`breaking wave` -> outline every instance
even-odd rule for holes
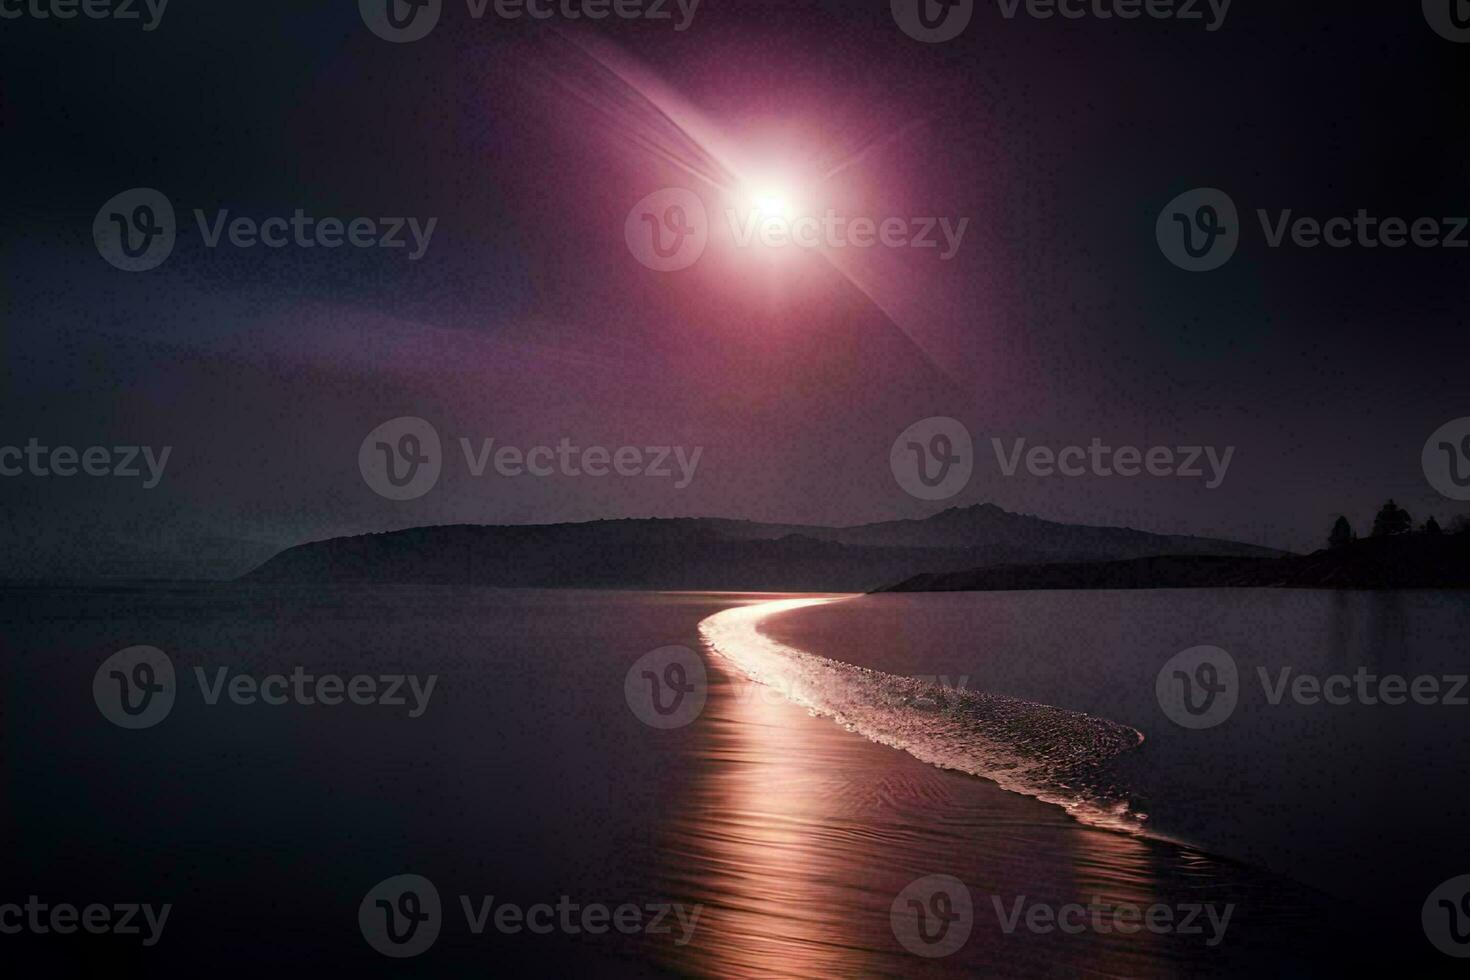
[[[1141,834],[1147,817],[1131,807],[1125,794],[1110,784],[1103,770],[1105,761],[1144,742],[1141,731],[1100,717],[1019,699],[945,687],[931,681],[894,675],[829,659],[782,644],[761,633],[758,625],[771,615],[841,599],[805,598],[766,602],[724,610],[700,622],[700,635],[710,649],[752,680],[776,689],[787,699],[876,742],[902,750],[928,764],[989,779],[1004,789],[1057,805],[1085,824]]]

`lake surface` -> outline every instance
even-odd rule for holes
[[[1142,731],[1145,743],[1112,759],[1103,775],[1147,816],[1146,830],[1284,873],[1340,896],[1378,907],[1393,901],[1417,931],[1419,906],[1433,885],[1470,867],[1470,704],[1364,703],[1300,703],[1289,694],[1296,677],[1346,675],[1454,678],[1470,673],[1470,597],[1461,592],[1335,592],[1261,589],[877,595],[774,617],[765,632],[796,646],[895,674],[963,677],[971,688],[1099,715]],[[1206,730],[1188,730],[1172,722],[1160,708],[1155,688],[1158,672],[1177,652],[1206,644],[1229,651],[1240,673],[1239,703],[1228,719]],[[1448,698],[1459,682],[1446,680],[1439,689]],[[1272,704],[1287,667],[1288,689]],[[1470,702],[1470,686],[1458,698]]]
[[[1064,593],[863,596],[776,610],[773,596],[415,588],[192,587],[9,589],[0,594],[6,852],[0,864],[0,902],[171,903],[157,944],[122,935],[4,935],[0,946],[27,967],[131,975],[192,967],[235,976],[282,968],[374,974],[491,972],[615,976],[1051,976],[1333,975],[1351,962],[1428,975],[1447,964],[1424,941],[1418,910],[1433,885],[1470,869],[1461,828],[1467,815],[1465,712],[1445,706],[1273,706],[1246,685],[1230,719],[1202,732],[1170,723],[1155,698],[1155,678],[1169,656],[1205,642],[1231,651],[1245,676],[1259,665],[1351,672],[1360,663],[1409,673],[1457,671],[1469,614],[1458,596],[1248,592]],[[205,698],[223,667],[227,677],[306,674],[436,677],[426,705],[266,703]],[[173,708],[153,726],[129,731],[103,717],[92,686],[109,655],[142,644],[166,652],[177,672]],[[359,917],[380,882],[407,873],[431,880],[442,903],[437,939],[416,960],[391,960],[372,949]],[[473,928],[485,901],[498,905],[699,909],[690,932],[671,914],[660,931],[583,928]],[[966,723],[985,752],[944,758],[1023,773],[1042,794],[1124,803],[1138,830],[1107,829],[1066,808],[915,757],[949,750]],[[704,667],[702,708],[685,725],[657,728],[635,694],[644,675],[678,681],[658,659],[667,646],[686,646]],[[804,686],[752,683],[740,646],[756,636],[801,653]],[[972,906],[963,943],[943,957],[929,941],[954,907],[935,900],[934,881],[959,882]],[[1115,930],[1118,908],[1165,909],[1178,924],[1193,906],[1200,930]],[[1047,909],[1100,907],[1077,932],[1045,927]],[[853,715],[841,725],[804,702],[820,695]],[[906,678],[943,676],[938,702]],[[907,931],[920,910],[934,913],[918,940]],[[870,670],[828,668],[827,657]]]

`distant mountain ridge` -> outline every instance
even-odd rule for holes
[[[1106,561],[1164,555],[1268,557],[1282,552],[1226,540],[1153,534],[1135,529],[1062,524],[985,505],[949,509],[926,519],[890,521],[841,528],[764,523],[718,518],[624,519],[541,525],[441,525],[330,539],[299,545],[281,552],[242,577],[246,581],[476,584],[505,587],[571,587],[823,591],[867,591],[924,573],[954,572],[997,564]]]
[[[958,571],[924,573],[877,590],[887,592],[920,592],[1118,589],[1213,588],[1411,589],[1470,589],[1470,535],[1429,535],[1420,533],[1366,539],[1304,555],[1269,557],[1189,556],[1171,555],[1098,562],[1070,562],[997,565]]]

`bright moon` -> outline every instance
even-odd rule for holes
[[[754,205],[756,212],[762,216],[784,218],[789,217],[789,205],[787,195],[781,189],[769,188],[755,194]]]

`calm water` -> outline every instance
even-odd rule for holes
[[[715,597],[411,588],[354,590],[194,588],[184,590],[9,592],[3,600],[5,805],[4,903],[36,893],[55,902],[173,902],[163,939],[149,950],[116,937],[0,937],[0,941],[60,971],[90,967],[128,974],[207,967],[210,974],[254,975],[273,969],[376,975],[506,972],[628,976],[661,975],[647,947],[668,937],[471,934],[459,909],[460,894],[522,904],[571,900],[612,905],[658,901],[651,875],[660,823],[674,810],[691,775],[676,763],[677,741],[638,722],[622,698],[624,673],[637,656],[666,643],[693,642],[698,621],[725,604]],[[415,720],[393,706],[204,705],[188,670],[195,665],[257,672],[418,673],[439,675],[431,705]],[[369,949],[358,929],[358,906],[370,886],[400,872],[420,874],[435,882],[447,917],[433,950],[412,961],[392,961]],[[179,698],[168,717],[154,728],[126,732],[103,719],[92,699],[92,675],[110,653],[138,643],[166,650],[181,673]]]
[[[1228,723],[1200,733],[1174,727],[1154,702],[1154,675],[1173,652],[1204,642],[1230,649],[1245,674],[1258,664],[1350,671],[1359,662],[1407,673],[1453,671],[1468,615],[1461,598],[1280,593],[1043,593],[861,597],[752,617],[753,634],[723,633],[727,645],[763,635],[805,655],[803,688],[751,684],[743,666],[710,648],[710,617],[779,597],[387,588],[342,590],[197,587],[135,590],[10,590],[0,595],[6,855],[0,861],[0,901],[173,903],[164,935],[151,949],[119,936],[0,936],[0,945],[25,965],[128,975],[192,966],[230,975],[284,967],[370,974],[496,972],[740,976],[1332,975],[1346,962],[1432,972],[1417,913],[1430,887],[1470,868],[1464,846],[1466,727],[1458,710],[1272,707],[1248,691]],[[901,677],[943,674],[990,698],[974,702],[973,763],[1025,766],[1090,799],[1125,799],[1160,839],[1086,825],[1061,807],[916,759],[960,730]],[[437,686],[420,718],[388,705],[205,704],[193,667],[251,673],[436,674]],[[698,904],[702,912],[687,944],[677,935],[472,932],[459,896],[477,903]],[[1224,936],[1105,932],[1005,931],[998,910],[1094,902],[1232,908]],[[93,675],[112,652],[138,643],[166,650],[180,673],[176,705],[158,726],[131,732],[108,723],[93,701]],[[389,960],[370,949],[358,927],[358,906],[375,882],[405,872],[431,879],[445,906],[438,941],[416,960]],[[663,731],[641,723],[627,705],[623,681],[641,655],[672,643],[700,650],[708,666],[707,704],[691,725]],[[973,895],[972,931],[957,953],[932,961],[908,953],[894,928],[893,906],[913,880],[948,874]],[[820,697],[846,701],[848,728],[793,701]],[[833,658],[877,671],[857,677],[814,658]],[[1129,731],[1144,733],[1142,746],[1120,748]]]
[[[1298,704],[1289,695],[1273,705],[1258,672],[1263,667],[1274,686],[1286,667],[1295,675],[1352,675],[1362,666],[1370,675],[1445,676],[1470,674],[1470,597],[1463,593],[1312,592],[1291,590],[1184,590],[1160,591],[988,593],[871,596],[774,618],[765,631],[791,644],[892,673],[966,676],[973,688],[1099,715],[1144,732],[1144,745],[1114,758],[1105,772],[1148,817],[1147,830],[1284,872],[1330,892],[1378,906],[1391,892],[1417,928],[1418,907],[1432,886],[1470,865],[1470,705]],[[1169,721],[1154,694],[1157,672],[1174,653],[1203,643],[1225,649],[1239,665],[1243,689],[1235,713],[1215,728],[1191,732]]]

